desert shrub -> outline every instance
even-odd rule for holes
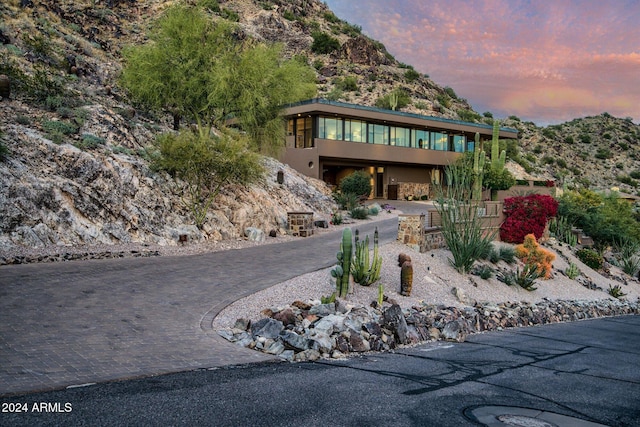
[[[637,182],[629,176],[624,174],[619,174],[614,178],[619,182],[635,187],[637,186]]]
[[[616,264],[626,273],[631,276],[635,276],[640,269],[640,256],[638,256],[640,251],[640,243],[636,240],[626,237],[616,241],[614,247]]]
[[[509,170],[505,168],[501,169],[495,168],[490,165],[485,166],[483,181],[483,186],[492,190],[506,190],[510,188],[515,185],[516,179]]]
[[[601,159],[608,159],[612,157],[612,153],[611,153],[610,149],[606,148],[599,148],[596,153],[595,156],[596,158]]]
[[[457,111],[458,117],[463,121],[472,122],[477,120],[479,121],[482,117],[478,114],[470,110],[466,109],[461,109]]]
[[[445,93],[451,98],[454,99],[458,99],[458,97],[453,88],[446,86],[444,89]]]
[[[490,266],[486,265],[477,265],[472,268],[471,273],[472,274],[480,277],[485,280],[487,280],[492,277],[494,271]]]
[[[515,271],[511,270],[498,273],[496,277],[498,280],[510,286],[517,285],[528,291],[534,291],[538,288],[534,287],[536,281],[540,276],[538,269],[534,266],[526,264],[521,271],[518,266]]]
[[[370,176],[364,171],[360,170],[353,173],[345,177],[340,181],[339,186],[340,189],[343,194],[354,194],[357,196],[369,196],[372,189]]]
[[[83,134],[80,141],[75,144],[76,147],[83,149],[93,149],[105,144],[105,139],[92,134]]]
[[[350,210],[357,206],[359,202],[359,199],[357,195],[353,193],[348,193],[336,192],[333,193],[333,197],[336,202],[342,210]]]
[[[501,246],[499,249],[499,257],[500,259],[508,264],[513,264],[515,261],[516,253],[514,248],[510,246]]]
[[[558,214],[564,217],[575,226],[582,229],[588,235],[592,237],[598,247],[613,245],[626,238],[640,240],[640,225],[634,215],[633,206],[615,193],[605,196],[590,190],[583,190],[577,191],[569,191],[559,198]]]
[[[349,213],[352,219],[367,219],[368,217],[369,212],[367,208],[361,206],[357,206],[350,210]]]
[[[516,246],[515,251],[516,256],[527,266],[534,266],[541,277],[546,279],[550,278],[552,269],[552,263],[555,259],[555,255],[551,252],[539,246],[534,235],[529,233],[524,239],[523,243]]]
[[[602,267],[604,262],[603,258],[599,253],[592,249],[587,248],[583,248],[576,252],[576,256],[586,265],[594,270],[600,270]]]
[[[311,48],[312,52],[319,54],[328,54],[334,52],[340,48],[340,42],[335,38],[326,33],[318,31],[314,31],[312,34],[313,42]]]
[[[627,295],[626,293],[622,292],[620,285],[616,285],[612,287],[609,284],[609,288],[608,293],[615,298],[620,299]]]
[[[587,143],[585,144],[591,143],[592,140],[591,135],[587,134],[581,134],[579,137],[580,142],[583,143]]]
[[[490,252],[487,258],[491,263],[495,264],[499,262],[500,260],[500,254],[498,249],[496,249],[492,244]]]
[[[334,212],[331,217],[331,224],[336,225],[338,225],[342,224],[343,220],[343,218],[340,212]]]
[[[368,207],[368,211],[369,215],[376,216],[379,214],[380,210],[377,206],[373,206],[369,208]]]
[[[542,159],[542,163],[545,164],[553,165],[555,162],[555,158],[550,156],[544,156]]]
[[[336,87],[341,90],[344,91],[357,91],[358,89],[357,78],[354,76],[347,76],[342,79],[339,79],[336,83]]]
[[[502,241],[513,243],[518,243],[523,242],[526,234],[533,234],[537,240],[542,236],[548,220],[557,215],[558,207],[558,202],[552,197],[547,195],[534,194],[526,196],[518,196],[505,199],[504,204],[504,211],[507,217],[500,228],[500,237]]]
[[[404,73],[404,77],[408,82],[412,82],[416,80],[420,77],[420,73],[416,71],[413,69],[409,69]]]

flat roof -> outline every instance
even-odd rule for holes
[[[356,104],[333,101],[322,98],[315,98],[285,105],[285,116],[314,113],[335,115],[363,119],[369,119],[401,125],[411,125],[439,129],[449,131],[472,132],[478,132],[484,135],[492,135],[493,125],[476,123],[438,117],[421,115],[415,113],[403,112]],[[518,130],[512,128],[500,127],[500,137],[517,138]]]

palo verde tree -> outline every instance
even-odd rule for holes
[[[236,25],[223,19],[216,20],[200,7],[179,4],[171,7],[154,23],[148,37],[150,42],[139,46],[131,46],[123,50],[124,66],[120,82],[138,104],[151,110],[168,112],[174,117],[174,129],[178,129],[181,118],[202,127],[224,127],[228,119],[234,119],[237,126],[248,134],[252,147],[269,153],[284,141],[284,129],[280,115],[285,104],[312,97],[316,94],[315,71],[305,63],[296,59],[284,59],[281,45],[265,45],[245,36]]]
[[[205,132],[195,132],[189,128],[177,133],[169,133],[158,136],[157,143],[159,154],[154,160],[153,167],[164,170],[185,183],[185,190],[183,194],[183,201],[190,210],[197,227],[201,228],[205,222],[207,213],[222,188],[229,184],[249,184],[257,181],[264,175],[259,155],[249,149],[247,137],[227,128],[219,137]]]

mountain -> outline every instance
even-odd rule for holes
[[[335,207],[324,184],[310,180],[274,160],[267,160],[268,175],[264,183],[244,188],[229,188],[220,196],[203,231],[195,228],[181,199],[181,184],[167,175],[150,170],[148,148],[156,134],[171,129],[170,117],[136,109],[117,85],[123,46],[142,43],[150,23],[175,1],[135,0],[11,0],[0,3],[0,74],[6,75],[11,86],[9,98],[0,102],[0,139],[9,152],[0,164],[0,247],[136,242],[175,244],[178,235],[187,234],[193,240],[235,238],[250,226],[284,232],[287,210],[311,210],[326,217]],[[389,93],[398,95],[397,110],[462,120],[489,123],[494,119],[480,115],[450,87],[443,87],[394,58],[382,44],[364,35],[358,26],[339,19],[323,2],[316,0],[265,1],[249,0],[190,0],[206,8],[213,17],[238,22],[241,30],[237,36],[284,44],[285,55],[302,57],[317,70],[318,95],[326,98],[365,105],[389,106]],[[520,175],[559,180],[571,185],[605,189],[615,185],[632,193],[640,176],[640,158],[636,154],[640,137],[640,128],[627,119],[618,119],[605,114],[545,128],[512,117],[504,119],[504,125],[520,129],[519,153],[512,153],[510,167]],[[274,186],[275,176],[280,169],[286,173],[285,186]],[[0,79],[0,94],[7,90],[6,79]]]

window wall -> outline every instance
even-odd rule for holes
[[[430,149],[434,150],[443,151],[449,151],[448,136],[446,133],[436,132],[430,132]]]
[[[453,151],[456,152],[460,153],[465,151],[465,147],[466,139],[463,135],[453,135]]]
[[[401,127],[390,127],[390,145],[404,147],[410,147],[411,145],[410,133],[410,129]]]
[[[429,132],[425,130],[412,129],[411,132],[412,142],[413,140],[412,146],[416,148],[420,148],[427,149],[429,148]]]
[[[323,139],[338,140],[343,140],[343,120],[338,118],[319,117],[319,132],[318,137]]]
[[[313,119],[310,117],[303,117],[305,118],[300,118],[289,120],[288,125],[288,129],[287,131],[288,135],[295,135],[295,148],[309,148],[313,146],[312,129],[312,125]]]
[[[389,126],[384,124],[372,123],[360,120],[320,116],[316,118],[318,127],[317,137],[323,139],[336,140],[394,146],[426,149],[442,151],[451,151],[460,153],[466,151],[473,150],[473,140],[467,141],[466,136],[461,134],[455,135],[446,133],[399,126]],[[296,133],[296,148],[312,147],[312,117],[290,120],[288,126],[288,134]]]
[[[378,124],[368,124],[369,133],[368,142],[375,144],[389,145],[389,126]]]
[[[345,132],[345,136],[344,140],[354,142],[367,142],[367,123],[363,121],[351,120],[344,120]]]

